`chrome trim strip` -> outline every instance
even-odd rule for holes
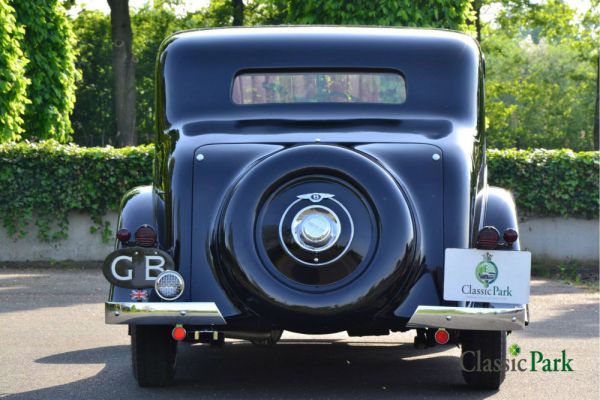
[[[211,302],[111,302],[105,302],[105,324],[132,324],[136,325],[167,324],[223,325],[227,324],[215,303]]]
[[[527,322],[527,317],[525,307],[521,306],[513,308],[485,308],[463,307],[423,306],[419,306],[406,325],[410,328],[441,328],[465,330],[488,330],[492,331],[509,330],[523,330]]]

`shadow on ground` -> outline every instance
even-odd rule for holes
[[[483,399],[495,393],[473,391],[463,385],[457,356],[440,347],[428,350],[417,350],[408,344],[389,344],[362,342],[347,342],[282,340],[276,347],[259,348],[245,342],[228,343],[222,350],[202,345],[183,345],[180,351],[175,385],[169,388],[145,389],[137,387],[130,371],[130,359],[128,346],[115,346],[63,353],[36,360],[43,364],[72,364],[105,364],[104,368],[95,376],[63,385],[7,396],[10,400],[29,399],[133,398],[140,396],[146,399],[172,399],[203,398],[203,393],[210,393],[210,397],[223,398],[258,398],[262,399],[301,398],[388,398],[459,397],[463,399]],[[432,358],[415,358],[424,355]]]
[[[169,388],[143,389],[138,387],[132,376],[128,346],[97,347],[92,349],[60,353],[35,360],[37,364],[52,365],[51,372],[46,368],[23,370],[17,364],[14,371],[1,371],[27,387],[42,370],[48,381],[72,382],[12,395],[0,394],[1,399],[112,399],[141,398],[148,399],[229,398],[233,399],[330,398],[359,399],[384,398],[442,398],[483,399],[496,393],[474,391],[464,386],[459,367],[458,351],[439,347],[423,351],[414,349],[412,345],[370,341],[362,338],[355,340],[283,340],[273,348],[258,348],[246,342],[230,342],[222,349],[182,345],[175,385]],[[0,311],[4,324],[15,324],[11,329],[20,329],[18,324],[29,311],[83,304],[100,305],[105,299],[107,287],[99,271],[60,271],[36,270],[14,271],[9,269],[0,271]],[[550,281],[535,281],[532,288],[531,326],[519,335],[536,339],[573,338],[580,340],[598,337],[598,295]],[[55,331],[54,309],[34,315],[40,319],[40,329],[46,329],[49,344]],[[64,329],[79,329],[81,323],[98,328],[102,323],[100,314],[89,313]],[[68,375],[78,370],[71,365],[97,365],[98,374],[85,378]],[[89,342],[83,334],[74,339],[75,347],[95,346]],[[571,293],[581,293],[577,301],[569,300]],[[19,348],[14,346],[3,351],[19,352]],[[6,314],[18,311],[23,313]]]

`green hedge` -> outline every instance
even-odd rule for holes
[[[53,140],[39,143],[0,144],[0,215],[4,226],[11,237],[19,237],[25,234],[27,224],[37,225],[40,239],[47,241],[66,237],[69,211],[77,211],[90,214],[95,222],[92,231],[100,230],[106,240],[110,234],[110,226],[100,218],[109,210],[116,210],[123,194],[132,187],[149,183],[151,178],[153,146],[142,146],[118,149],[110,148],[88,148],[71,145],[61,145]],[[505,150],[490,150],[488,154],[489,160],[489,180],[491,184],[504,187],[513,191],[521,214],[544,216],[568,216],[598,218],[598,180],[599,152],[575,153],[569,150],[541,150],[527,151]]]
[[[556,216],[594,218],[598,218],[599,212],[599,176],[600,152],[574,152],[568,149],[556,150],[537,149],[533,150],[522,150],[506,149],[506,150],[488,150],[488,180],[491,185],[503,187],[512,191],[515,198],[520,215],[539,216]]]
[[[110,148],[79,147],[75,145],[62,145],[53,140],[37,143],[0,144],[0,216],[8,234],[15,238],[25,235],[26,226],[33,223],[37,226],[40,239],[46,241],[66,238],[69,211],[77,211],[90,214],[96,226],[92,227],[92,231],[101,229],[104,239],[110,234],[108,223],[100,218],[109,210],[116,210],[123,194],[132,187],[149,183],[151,179],[152,158],[154,151],[152,146],[142,146],[116,149]]]

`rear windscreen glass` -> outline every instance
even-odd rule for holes
[[[387,104],[400,104],[406,101],[406,91],[404,78],[398,72],[341,72],[337,71],[327,72],[251,72],[239,74],[234,78],[232,97],[233,102],[240,105],[263,104],[310,103],[364,103]]]

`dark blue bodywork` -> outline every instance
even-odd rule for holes
[[[228,324],[223,330],[258,330],[285,329],[309,333],[349,330],[367,333],[403,329],[418,305],[442,305],[444,249],[474,247],[476,232],[483,226],[516,227],[516,214],[511,196],[500,189],[487,188],[483,118],[483,60],[476,42],[466,35],[444,31],[374,28],[294,27],[201,30],[179,33],[163,42],[157,64],[157,107],[156,152],[153,186],[132,191],[124,199],[119,225],[132,231],[144,223],[156,228],[160,248],[170,253],[187,284],[180,301],[215,302]],[[289,181],[315,176],[299,183],[304,191],[339,190],[338,197],[355,197],[355,215],[364,215],[354,256],[356,268],[333,283],[323,274],[270,264],[268,239],[261,244],[261,223],[268,237],[268,207],[279,208],[272,196],[285,196]],[[402,104],[280,104],[236,105],[231,101],[232,79],[243,70],[384,69],[400,71],[406,82],[407,101]],[[111,301],[128,301],[128,291],[115,287],[111,292]],[[304,276],[309,284],[283,276]],[[152,293],[151,301],[161,301]]]

